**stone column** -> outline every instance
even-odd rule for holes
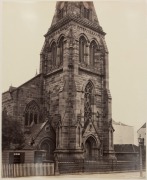
[[[57,53],[56,66],[59,67],[60,63],[60,49],[57,45]]]
[[[43,73],[43,61],[44,57],[43,59],[44,55],[45,54],[40,54],[40,73]]]
[[[89,47],[89,43],[86,47],[86,65],[89,65],[90,63],[90,57],[89,56],[90,52],[88,51],[90,51]]]
[[[109,89],[109,64],[108,60],[109,62],[108,57],[108,53],[105,53],[104,63],[105,73],[104,71],[105,75],[105,81],[104,79],[105,83],[104,81],[106,89]]]
[[[54,173],[55,175],[59,175],[59,169],[58,160],[58,156],[59,155],[55,154],[55,161],[54,165],[55,165],[54,169]]]

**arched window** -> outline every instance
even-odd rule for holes
[[[57,52],[56,43],[54,41],[53,44],[51,46],[51,53],[52,65],[55,66],[56,66],[56,60]]]
[[[90,10],[84,7],[84,18],[85,18],[89,19],[90,15]]]
[[[59,58],[60,60],[59,65],[63,64],[64,50],[64,37],[62,37],[59,42]]]
[[[95,61],[97,50],[98,52],[98,47],[95,41],[92,41],[90,45],[90,65],[94,66],[95,65]]]
[[[94,95],[94,91],[93,84],[90,82],[89,81],[85,88],[84,101],[84,122],[87,123],[88,123],[91,118],[92,120],[92,113],[93,109],[92,111],[92,106],[94,102],[93,103],[94,99],[93,97]]]
[[[86,40],[84,36],[81,36],[79,40],[79,61],[81,62],[85,62],[85,58],[86,48]]]
[[[25,113],[25,126],[29,126],[33,123],[37,124],[38,122],[39,124],[39,108],[37,104],[36,105],[35,101],[33,101],[29,103],[26,108]]]

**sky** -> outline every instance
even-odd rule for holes
[[[147,1],[143,0],[98,0],[94,1],[95,9],[101,26],[106,33],[106,37],[105,37],[109,52],[109,81],[112,98],[112,116],[115,121],[124,123],[128,125],[134,126],[135,133],[147,120],[147,54],[146,50],[147,46]],[[39,73],[40,53],[45,39],[44,36],[50,26],[55,10],[55,1],[24,0],[23,0],[3,0],[2,5],[2,62],[2,92],[7,91],[11,85],[17,87],[35,76],[37,70]]]

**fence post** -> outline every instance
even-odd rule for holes
[[[55,175],[59,175],[59,169],[58,158],[56,154],[55,157],[55,164],[54,162],[55,168],[55,172],[54,173]]]
[[[113,158],[112,160],[112,172],[113,170]]]
[[[82,159],[82,171],[84,174],[84,159]]]

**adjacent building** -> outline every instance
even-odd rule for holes
[[[144,138],[144,144],[146,147],[146,123],[144,123],[142,127],[137,131],[138,139],[139,137]]]
[[[134,144],[134,127],[132,126],[130,126],[120,122],[117,122],[113,120],[113,123],[112,123],[115,130],[114,133],[114,144]]]

